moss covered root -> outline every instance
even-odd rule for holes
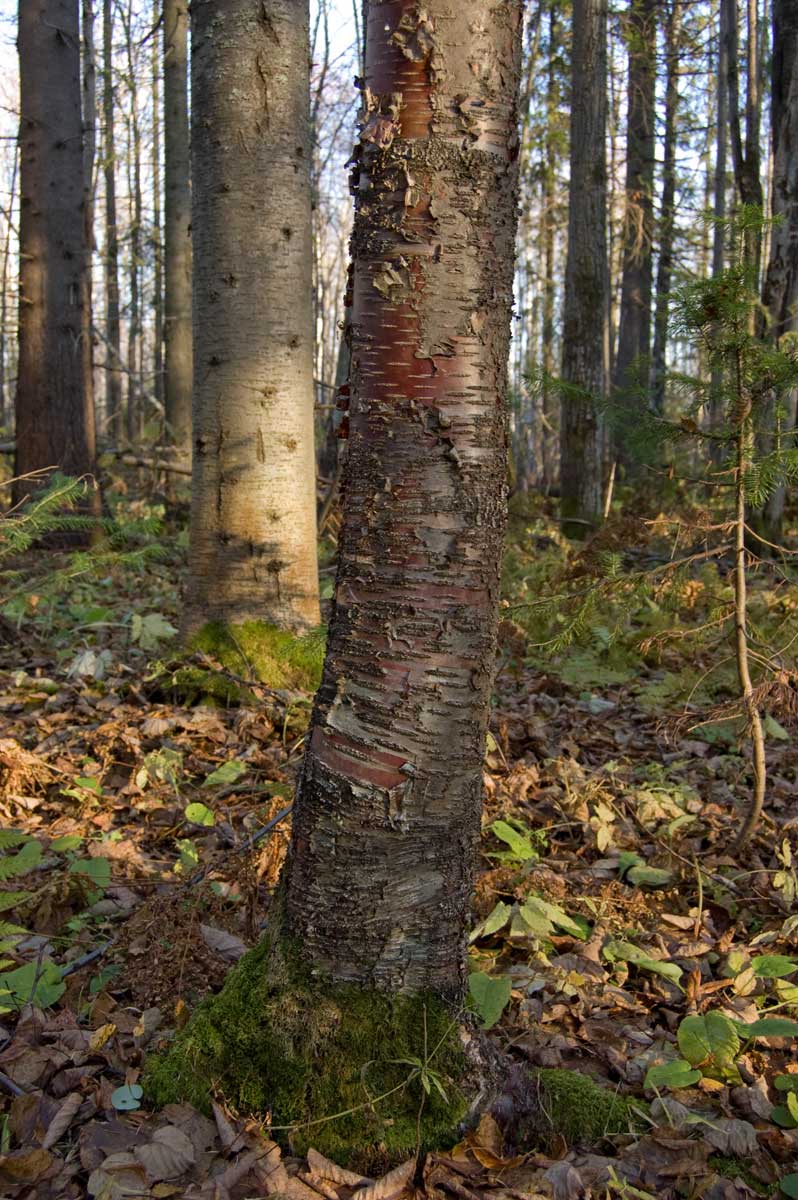
[[[535,1134],[544,1138],[561,1135],[569,1145],[577,1144],[594,1145],[607,1137],[639,1130],[643,1124],[644,1105],[624,1097],[609,1089],[600,1086],[588,1076],[576,1071],[561,1069],[545,1069],[533,1072],[533,1083],[537,1092]]]
[[[149,1062],[144,1079],[147,1098],[156,1105],[185,1099],[206,1112],[212,1096],[220,1097],[239,1111],[270,1117],[275,1138],[299,1154],[311,1145],[338,1162],[362,1171],[382,1170],[412,1155],[418,1148],[450,1146],[468,1109],[466,1078],[469,1072],[457,1020],[441,1000],[431,995],[390,997],[348,985],[330,985],[311,979],[280,950],[263,944],[242,959],[219,994],[203,1003],[167,1052]],[[424,1080],[419,1065],[428,1064]]]

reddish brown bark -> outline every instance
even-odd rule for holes
[[[465,947],[482,793],[481,773],[494,654],[507,461],[505,404],[516,208],[516,96],[520,62],[521,0],[431,0],[422,8],[408,0],[373,0],[368,9],[365,104],[354,181],[356,199],[350,429],[338,576],[323,681],[316,703],[295,814],[295,829],[286,881],[286,924],[311,964],[334,977],[397,992],[432,988],[448,996],[462,993]]]

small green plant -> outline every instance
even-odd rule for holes
[[[759,1038],[782,1037],[798,1037],[798,1022],[787,1018],[766,1016],[748,1024],[735,1021],[722,1012],[714,1011],[687,1016],[681,1021],[677,1033],[677,1043],[681,1057],[650,1067],[646,1075],[644,1086],[653,1089],[690,1087],[704,1077],[727,1083],[740,1083],[740,1077],[736,1062],[749,1043]],[[757,966],[760,977],[767,977],[767,967]],[[793,1105],[798,1109],[798,1097]],[[798,969],[798,964],[793,964],[792,969]]]

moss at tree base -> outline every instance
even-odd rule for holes
[[[640,1130],[644,1124],[645,1104],[631,1100],[599,1085],[588,1076],[577,1071],[561,1069],[541,1069],[533,1073],[533,1085],[536,1090],[534,1128],[528,1131],[531,1142],[536,1138],[545,1140],[559,1134],[569,1146],[575,1144],[594,1145],[608,1137]]]
[[[326,642],[325,628],[299,635],[256,620],[229,626],[219,623],[209,623],[191,637],[187,646],[189,653],[207,657],[222,666],[227,675],[201,665],[177,665],[171,672],[169,690],[191,701],[202,698],[209,698],[225,705],[254,702],[254,695],[247,687],[247,681],[278,690],[315,692],[320,682]]]
[[[270,947],[266,941],[243,958],[230,974],[222,991],[202,1004],[168,1051],[149,1062],[144,1079],[146,1097],[157,1106],[182,1099],[207,1112],[212,1097],[221,1098],[238,1111],[271,1118],[274,1138],[300,1154],[312,1145],[338,1163],[366,1172],[386,1169],[425,1147],[442,1148],[452,1144],[467,1113],[470,1071],[456,1015],[435,995],[390,996],[352,986],[314,980],[286,954],[284,946]],[[427,1092],[415,1061],[428,1062]]]

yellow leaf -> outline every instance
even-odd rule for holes
[[[112,1023],[108,1023],[102,1025],[94,1031],[90,1039],[89,1048],[91,1052],[97,1052],[104,1046],[117,1031],[116,1025]]]

